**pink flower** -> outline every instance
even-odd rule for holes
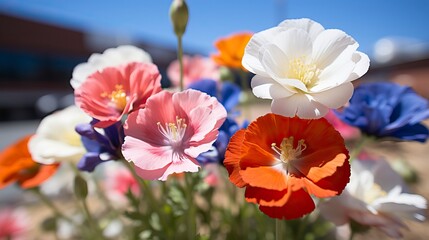
[[[136,196],[140,196],[140,190],[138,184],[136,180],[132,175],[130,171],[121,164],[114,161],[112,161],[107,164],[105,169],[106,179],[104,183],[107,195],[109,199],[117,203],[125,203],[126,201],[125,195],[129,190]]]
[[[15,239],[13,240],[21,239],[25,239],[25,234],[29,229],[29,224],[27,216],[25,212],[21,209],[0,209],[0,239]]]
[[[345,123],[338,118],[332,110],[331,109],[325,117],[334,127],[339,133],[340,131],[341,136],[346,140],[357,138],[360,134],[360,132],[358,128],[351,126]]]
[[[204,170],[208,173],[207,174],[204,179],[204,182],[210,186],[212,187],[216,187],[219,183],[221,178],[221,174],[219,169],[220,165],[217,163],[209,163],[204,166]]]
[[[152,95],[161,91],[161,76],[155,64],[147,63],[138,63],[134,62],[116,67],[108,67],[89,76],[88,78],[79,88],[75,89],[75,94],[76,104],[84,111],[92,117],[100,121],[95,125],[96,127],[105,128],[122,119],[123,116],[137,109],[145,107],[146,101]]]
[[[212,79],[218,81],[220,77],[219,69],[215,62],[209,58],[196,55],[197,56],[188,56],[184,55],[183,58],[184,78],[183,76],[184,85],[186,86],[193,82],[203,79]],[[174,87],[179,85],[180,77],[179,64],[178,60],[175,60],[168,66],[167,71],[167,75]]]
[[[226,111],[222,105],[213,97],[199,91],[189,89],[183,92],[173,93],[164,91],[155,95],[148,99],[146,107],[130,114],[125,124],[125,141],[122,148],[123,156],[129,161],[134,163],[137,173],[144,179],[157,179],[165,181],[168,175],[173,173],[190,172],[197,172],[199,167],[196,157],[201,153],[209,150],[216,139],[218,134],[218,129],[222,124],[226,117]]]

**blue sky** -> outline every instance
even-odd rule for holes
[[[211,0],[187,0],[190,11],[190,18],[188,28],[183,40],[186,48],[206,54],[214,52],[213,42],[218,38],[239,31],[248,31],[257,32],[274,26],[286,18],[299,18],[306,17],[318,21],[326,28],[338,28],[353,36],[360,44],[360,50],[371,55],[374,43],[379,39],[387,36],[406,37],[416,38],[429,43],[429,0],[362,0],[358,1],[346,0]],[[87,31],[93,31],[119,34],[168,46],[175,46],[175,41],[168,15],[170,0],[72,0],[0,0],[0,11],[29,18],[53,23]]]

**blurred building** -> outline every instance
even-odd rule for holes
[[[414,39],[406,38],[385,38],[381,39],[375,44],[373,56],[371,60],[371,65],[368,73],[358,82],[371,81],[391,81],[403,85],[411,86],[414,90],[425,98],[429,99],[429,43]]]
[[[170,62],[176,58],[176,49],[148,43],[144,41],[130,39],[125,36],[116,36],[103,33],[83,32],[45,23],[29,20],[19,17],[0,13],[0,121],[9,121],[41,118],[54,110],[67,106],[73,102],[72,89],[69,83],[73,69],[76,65],[87,60],[91,53],[102,52],[107,48],[125,44],[132,44],[145,50],[152,56],[154,63],[158,66],[163,77],[163,85],[165,86],[169,84],[165,75],[166,68]]]

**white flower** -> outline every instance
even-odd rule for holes
[[[77,162],[83,155],[86,151],[82,144],[80,136],[74,129],[77,124],[90,122],[92,119],[76,106],[73,105],[62,110],[56,112],[44,118],[39,125],[35,135],[30,140],[28,145],[32,158],[37,162],[44,164],[52,164],[56,162],[66,161]]]
[[[337,225],[343,228],[351,219],[363,225],[376,227],[392,238],[402,238],[401,229],[407,227],[402,219],[409,219],[417,221],[424,221],[427,207],[427,203],[426,199],[419,195],[406,193],[406,187],[400,176],[394,171],[386,161],[382,160],[366,160],[364,161],[354,160],[352,164],[352,173],[350,182],[345,191],[341,195],[321,204],[320,209],[323,216]]]
[[[75,67],[72,74],[71,85],[76,90],[90,75],[107,67],[112,67],[132,62],[136,62],[151,63],[152,59],[150,55],[145,51],[134,46],[128,45],[123,45],[116,48],[110,48],[106,50],[101,54],[97,53],[92,54],[89,58],[87,62],[79,64]]]
[[[251,83],[253,92],[258,98],[273,99],[271,109],[273,113],[291,117],[296,115],[302,118],[319,118],[327,114],[328,110],[338,108],[346,104],[353,94],[353,86],[351,82],[366,73],[369,67],[369,59],[366,54],[356,51],[358,44],[354,39],[342,31],[335,29],[324,29],[320,24],[309,19],[296,19],[294,20],[285,20],[276,27],[254,34],[246,47],[242,62],[244,67],[255,74]]]

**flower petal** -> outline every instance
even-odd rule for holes
[[[298,191],[292,192],[290,197],[286,204],[280,207],[270,207],[259,205],[259,209],[270,217],[272,218],[285,219],[293,219],[302,217],[302,216],[311,212],[316,208],[312,199],[308,194],[308,193],[303,190]]]
[[[297,116],[304,119],[315,119],[320,118],[324,116],[328,113],[329,109],[325,106],[315,101],[314,100],[311,95],[307,94],[295,94],[289,97],[278,99],[274,99],[271,105],[271,109],[273,113],[279,114],[285,116],[292,117],[296,115]]]
[[[337,59],[349,46],[353,46],[353,52],[358,48],[358,44],[353,38],[342,31],[337,29],[329,29],[320,33],[315,40],[313,44],[313,50],[312,55],[313,61],[317,63],[318,67],[323,69],[329,65]]]
[[[281,98],[288,97],[294,94],[295,93],[288,90],[289,89],[282,87],[284,86],[280,84],[276,81],[271,78],[263,77],[259,75],[256,75],[252,78],[251,83],[252,91],[255,96],[260,98],[267,99],[276,99]]]
[[[271,41],[287,58],[283,57],[283,61],[278,64],[283,64],[283,67],[287,67],[289,65],[289,61],[293,60],[297,58],[301,58],[304,56],[310,56],[312,51],[313,46],[312,45],[312,41],[307,32],[301,29],[288,29],[285,31],[279,32]],[[264,47],[270,46],[272,44],[268,44]]]
[[[242,129],[238,131],[232,136],[227,148],[225,155],[224,165],[226,168],[230,176],[229,178],[232,183],[239,187],[243,187],[247,184],[242,180],[240,173],[239,174],[240,169],[240,165],[239,165],[241,157],[242,148],[244,139],[245,130],[243,129]]]
[[[355,51],[355,52],[352,56],[352,61],[355,62],[355,66],[353,72],[347,80],[348,81],[352,81],[362,76],[368,71],[370,63],[369,57],[365,54],[361,52],[357,51]]]
[[[345,83],[337,87],[329,89],[328,90],[316,93],[312,93],[311,95],[315,101],[316,101],[331,109],[336,109],[341,107],[345,105],[349,101],[353,94],[354,88],[352,83],[348,82]]]
[[[323,26],[316,22],[310,19],[306,18],[301,18],[303,19],[289,19],[282,22],[277,26],[284,28],[285,29],[289,29],[294,28],[301,29],[307,32],[313,42],[319,34],[323,31],[325,30]]]
[[[199,168],[200,167],[195,159],[189,159],[191,158],[187,159],[182,159],[182,161],[178,162],[174,162],[169,165],[165,170],[165,171],[161,177],[160,176],[159,180],[164,181],[166,181],[168,176],[174,173],[193,172],[198,172]]]
[[[239,172],[244,182],[248,183],[250,186],[280,191],[287,189],[288,185],[286,175],[270,166],[268,167],[259,167],[253,168],[249,167],[244,170],[240,170]]]
[[[282,191],[269,190],[269,189],[247,186],[246,188],[245,195],[246,201],[262,205],[262,206],[273,207],[278,207],[282,206],[288,201],[290,196],[292,192],[290,189],[286,189]]]
[[[265,72],[264,67],[261,65],[260,58],[262,47],[271,42],[271,39],[280,32],[285,30],[279,27],[275,27],[270,29],[265,30],[253,35],[245,48],[245,52],[242,59],[242,64],[244,68],[255,74],[267,77],[269,76]]]
[[[122,152],[126,160],[130,162],[132,161],[137,167],[147,170],[153,170],[160,169],[172,162],[173,156],[173,149],[169,146],[154,146],[146,142],[136,138],[130,136],[126,136],[124,143],[122,147]]]

